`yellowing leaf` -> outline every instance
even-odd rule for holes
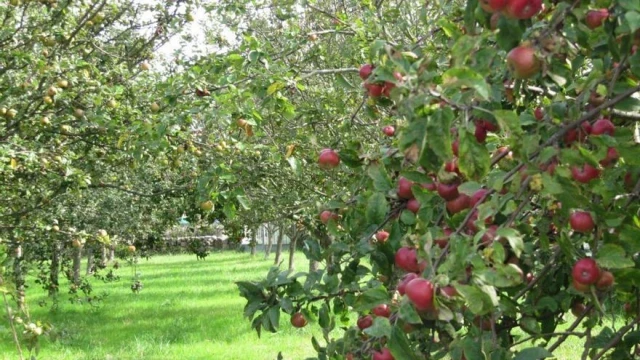
[[[17,168],[18,164],[15,158],[11,158],[10,163],[11,168],[15,170]]]

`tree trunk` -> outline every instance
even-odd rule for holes
[[[25,275],[23,269],[23,248],[19,243],[15,243],[14,250],[14,261],[13,265],[14,279],[16,288],[17,298],[16,297],[18,308],[24,312],[25,308]]]
[[[80,272],[82,256],[82,246],[78,247],[73,249],[75,249],[73,256],[73,284],[78,285],[80,284]]]
[[[283,241],[284,225],[280,224],[277,229],[278,233],[276,245],[276,250],[274,263],[275,265],[279,265],[281,258],[282,249]]]
[[[289,270],[293,270],[294,268],[294,259],[296,247],[297,240],[299,236],[300,232],[294,227],[296,226],[294,223],[293,228],[293,235],[291,238],[289,246]]]
[[[57,241],[54,240],[52,247],[51,261],[50,266],[49,280],[50,284],[48,291],[49,296],[54,296],[58,293],[59,289],[59,278],[60,262],[60,258],[61,244]]]
[[[110,245],[109,247],[108,262],[112,262],[114,260],[115,256],[115,245]]]
[[[105,268],[107,264],[108,259],[107,249],[106,245],[102,244],[101,247],[100,268]]]
[[[254,257],[256,253],[257,242],[256,237],[257,239],[257,230],[255,229],[252,231],[250,245],[251,251],[250,253],[252,257]]]
[[[265,259],[268,259],[269,256],[271,251],[273,240],[273,232],[275,231],[275,227],[273,225],[269,225],[267,228],[267,244],[265,248]]]
[[[87,260],[86,272],[86,276],[93,274],[94,270],[94,248],[95,247],[92,246],[88,247]]]
[[[314,260],[310,260],[309,265],[309,273],[317,271],[319,268],[320,263],[319,262]]]

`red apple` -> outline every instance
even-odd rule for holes
[[[506,7],[503,11],[506,16],[517,19],[528,19],[534,16],[539,13],[542,9],[542,0],[509,0]]]
[[[586,233],[590,233],[595,228],[595,224],[592,217],[590,213],[585,211],[575,211],[570,215],[569,219],[570,225],[573,230],[577,232]]]
[[[544,112],[542,108],[541,107],[537,107],[534,111],[534,116],[536,120],[541,121],[544,119]]]
[[[421,205],[418,200],[414,199],[410,199],[407,203],[406,207],[407,209],[408,210],[415,214],[417,214],[421,206]]]
[[[572,285],[578,292],[587,293],[589,292],[590,288],[590,286],[588,285],[582,284],[573,279],[572,281]]]
[[[606,18],[609,16],[609,12],[607,8],[602,8],[604,9],[589,10],[586,15],[585,20],[586,25],[591,29],[594,29],[601,26]]]
[[[595,91],[592,91],[590,94],[589,100],[589,104],[594,106],[598,106],[602,105],[605,101],[606,100],[605,96],[604,96],[600,94]]]
[[[489,191],[488,189],[479,189],[473,194],[470,200],[470,206],[472,207],[476,205],[486,195]]]
[[[395,129],[393,126],[389,125],[383,128],[383,132],[386,136],[391,137],[393,137],[395,133]]]
[[[486,141],[487,133],[487,129],[480,125],[481,124],[476,124],[475,129],[475,134],[474,132],[475,137],[478,142],[479,143],[483,143]]]
[[[395,266],[399,268],[408,272],[419,272],[416,249],[408,247],[402,247],[395,253]]]
[[[577,302],[572,306],[571,310],[572,314],[576,317],[580,317],[581,316],[585,313],[587,309],[585,305],[581,302]]]
[[[410,281],[406,286],[405,291],[407,296],[418,310],[428,310],[433,309],[434,304],[433,302],[434,288],[432,284],[429,280],[421,278],[417,278]]]
[[[361,330],[363,330],[369,327],[373,324],[373,317],[370,315],[365,315],[367,316],[360,317],[357,321],[357,327]]]
[[[386,231],[382,230],[376,233],[376,240],[381,243],[385,243],[389,236],[389,233]]]
[[[614,281],[614,277],[612,273],[608,271],[602,271],[598,280],[596,284],[596,288],[599,290],[603,291],[608,289],[613,285]]]
[[[400,295],[404,295],[405,293],[406,286],[410,281],[419,277],[416,273],[411,272],[404,275],[398,284],[397,289]]]
[[[591,131],[591,135],[599,135],[606,134],[610,136],[614,136],[615,126],[609,119],[603,118],[598,120],[592,125]]]
[[[588,164],[584,164],[582,168],[575,166],[571,167],[571,171],[573,179],[579,182],[583,183],[587,183],[594,179],[595,179],[599,176],[600,172],[598,169]]]
[[[616,161],[619,157],[619,155],[617,151],[614,147],[610,147],[607,149],[607,153],[604,159],[602,159],[599,163],[604,167],[606,167],[616,162]]]
[[[368,95],[371,97],[375,98],[379,97],[383,94],[384,86],[380,84],[377,84],[365,83],[364,86],[368,91]]]
[[[438,183],[437,186],[437,191],[438,193],[443,199],[448,200],[452,200],[458,197],[459,194],[458,189],[458,183],[445,184],[443,183]]]
[[[388,348],[384,347],[379,351],[373,351],[372,356],[372,360],[395,360],[390,351]]]
[[[481,239],[481,244],[486,247],[491,245],[492,244],[496,237],[496,233],[498,229],[498,225],[490,225],[486,230]]]
[[[452,200],[446,202],[446,207],[450,214],[455,214],[460,212],[470,207],[470,197],[464,194],[458,194],[460,195],[456,198]]]
[[[507,66],[517,79],[526,79],[534,76],[540,71],[540,62],[536,55],[535,50],[529,46],[522,45],[511,50],[507,55]],[[512,2],[519,2],[526,1],[528,0],[515,0]]]
[[[508,0],[488,0],[488,4],[490,8],[494,11],[498,11],[501,10],[507,6]]]
[[[575,281],[580,284],[585,285],[591,285],[597,282],[600,277],[600,270],[595,260],[591,258],[584,258],[577,261],[574,265],[572,271],[572,276]]]
[[[391,314],[391,310],[389,306],[386,304],[381,304],[376,306],[372,309],[372,313],[376,315],[376,316],[389,318]]]
[[[452,143],[452,151],[455,156],[458,156],[459,152],[459,139],[456,138]]]
[[[329,169],[334,168],[338,166],[340,162],[340,158],[338,153],[331,149],[323,149],[320,153],[318,160],[319,166],[323,169]]]
[[[436,191],[437,187],[436,180],[434,176],[430,176],[432,181],[427,183],[423,183],[420,185],[421,187],[430,191]]]
[[[398,180],[398,188],[397,192],[399,197],[403,199],[412,199],[414,198],[414,194],[412,193],[412,189],[411,189],[414,183],[411,181],[401,176]]]
[[[328,210],[324,210],[319,216],[322,223],[326,225],[330,220],[334,220],[335,221],[339,219],[339,215]]]
[[[527,284],[531,283],[534,279],[535,281],[535,276],[531,273],[530,272],[526,274],[525,279]]]
[[[374,67],[372,64],[365,64],[361,66],[359,70],[359,75],[362,80],[367,80],[373,71]]]
[[[458,296],[458,292],[457,291],[453,286],[449,285],[440,289],[440,291],[444,297],[451,298]]]
[[[434,241],[436,245],[438,245],[441,249],[445,248],[449,240],[450,235],[454,232],[453,230],[447,227],[446,226],[443,230],[444,234],[444,237],[435,239]]]
[[[499,12],[495,12],[497,13],[493,13],[490,19],[490,29],[492,30],[496,30],[498,27],[499,20],[501,15]]]
[[[295,327],[297,328],[301,328],[307,325],[307,321],[302,313],[298,312],[297,312],[292,315],[292,316],[290,320],[291,324]]]
[[[382,94],[386,97],[390,97],[392,89],[396,87],[396,86],[394,83],[390,82],[385,82],[383,86]]]
[[[484,119],[479,119],[475,121],[476,125],[479,125],[485,129],[489,132],[497,132],[499,129],[498,125],[488,120]]]

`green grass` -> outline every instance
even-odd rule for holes
[[[195,359],[274,360],[280,350],[285,359],[303,359],[315,354],[310,341],[312,326],[302,329],[292,329],[287,315],[281,316],[281,328],[278,334],[263,333],[260,340],[242,315],[244,301],[233,282],[241,280],[259,280],[265,276],[274,259],[264,260],[261,253],[253,259],[247,254],[228,252],[211,254],[205,261],[196,261],[195,255],[160,256],[140,261],[138,268],[144,288],[138,295],[130,291],[132,268],[126,264],[117,271],[121,281],[106,284],[97,280],[92,281],[95,294],[108,293],[102,305],[97,310],[88,305],[70,304],[68,294],[61,294],[58,311],[50,312],[50,306],[40,307],[39,301],[48,300],[37,284],[31,283],[28,300],[32,320],[48,321],[56,327],[57,340],[41,339],[40,359]],[[17,355],[6,322],[6,313],[2,311],[0,325],[0,359],[16,359]],[[308,264],[303,255],[296,254],[297,269],[306,270]]]

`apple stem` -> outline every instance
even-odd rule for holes
[[[592,296],[595,306],[601,314],[605,315],[605,312],[597,296],[595,286],[591,286],[590,292]]]

